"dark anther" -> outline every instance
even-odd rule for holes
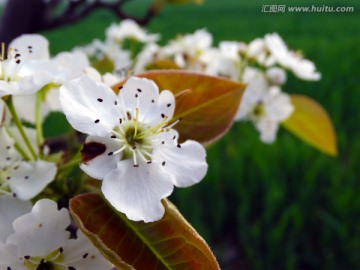
[[[100,121],[101,120],[97,119],[93,122],[95,123],[99,123]]]
[[[162,166],[165,166],[165,163],[167,162],[163,161],[162,164]]]
[[[167,104],[167,107],[170,107],[171,105],[171,103]]]
[[[82,159],[82,161],[86,163],[87,162],[93,159],[102,154],[106,151],[106,146],[103,144],[96,142],[89,142],[91,143],[86,143],[81,151]]]
[[[139,167],[139,164],[134,164],[133,167],[137,167],[135,168]]]
[[[83,260],[84,258],[85,260],[88,255],[88,253],[86,253],[82,256]]]
[[[113,155],[113,152],[109,152],[108,155],[109,156]]]
[[[161,116],[163,118],[165,118],[165,114],[162,113]]]
[[[139,93],[143,91],[142,90],[138,88],[137,90]]]
[[[96,100],[99,102],[103,102],[103,99],[99,98]]]
[[[179,144],[176,146],[179,148],[181,148],[181,145]]]

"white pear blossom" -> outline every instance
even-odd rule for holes
[[[29,200],[38,194],[54,179],[56,172],[56,167],[53,163],[41,160],[31,161],[24,161],[23,158],[16,149],[14,139],[9,136],[7,128],[4,126],[0,128],[0,196],[4,194],[9,194],[22,200]],[[20,141],[20,147],[23,145]]]
[[[321,74],[317,72],[314,63],[309,60],[305,59],[298,53],[289,50],[286,45],[282,38],[276,33],[274,33],[265,35],[264,41],[267,48],[278,64],[284,67],[289,69],[299,78],[305,80],[318,80],[321,78]]]
[[[44,118],[51,112],[60,112],[62,111],[59,99],[59,86],[70,80],[84,75],[86,68],[90,66],[87,56],[82,52],[77,51],[75,52],[62,52],[55,56],[54,58],[40,61],[35,61],[30,64],[28,68],[32,68],[33,71],[40,71],[47,79],[48,77],[47,83],[52,83],[53,87],[47,91],[41,108],[42,118]],[[19,117],[24,120],[34,123],[35,121],[36,93],[32,94],[26,95],[17,95],[12,98]]]
[[[32,35],[22,35],[9,44],[8,52],[6,53],[4,48],[2,48],[0,58],[0,97],[8,95],[24,95],[36,92],[49,82],[49,79],[44,71],[45,70],[34,70],[31,66],[36,62],[40,60],[48,59],[49,55],[48,48],[48,42],[44,37],[34,34]]]
[[[10,234],[14,232],[12,225],[13,221],[20,216],[25,214],[31,211],[32,205],[30,201],[23,201],[13,197],[9,195],[0,196],[0,243],[5,243],[6,239]]]
[[[155,62],[157,60],[162,58],[161,53],[160,46],[154,43],[148,43],[143,49],[136,57],[133,70],[134,74],[139,74],[139,73],[147,70],[148,66]]]
[[[172,194],[173,186],[186,187],[195,184],[203,178],[207,170],[207,164],[205,158],[206,152],[202,145],[194,141],[189,140],[181,144],[178,141],[179,134],[172,128],[177,121],[172,120],[175,107],[175,97],[170,91],[164,90],[160,93],[155,83],[147,79],[130,77],[123,86],[117,96],[107,85],[97,83],[86,76],[72,81],[60,88],[60,100],[67,118],[71,125],[79,131],[91,135],[87,138],[83,151],[83,162],[80,167],[89,175],[94,178],[103,180],[102,191],[109,202],[118,210],[126,214],[129,219],[137,221],[141,220],[148,222],[159,220],[164,215],[164,208],[160,200]]]
[[[240,43],[228,41],[224,41],[219,43],[219,48],[215,48],[206,50],[201,57],[202,62],[206,64],[205,70],[203,71],[207,74],[226,77],[235,80],[239,80],[241,72]]]
[[[193,70],[199,71],[203,70],[203,64],[201,61],[201,57],[205,51],[211,48],[213,37],[209,32],[204,29],[200,29],[191,34],[187,34],[183,36],[179,36],[177,39],[170,41],[168,45],[162,48],[162,54],[168,57],[168,58],[172,58],[178,67]]]
[[[145,43],[154,42],[158,40],[160,35],[156,34],[149,34],[143,29],[134,21],[130,19],[126,19],[117,24],[113,23],[106,31],[106,35],[107,39],[115,43],[121,43],[124,39],[128,38],[132,38],[140,42]]]
[[[63,208],[58,211],[56,202],[46,199],[42,199],[35,203],[35,204],[30,212],[19,217],[13,222],[13,227],[14,233],[8,236],[5,243],[0,243],[0,263],[1,269],[16,270],[43,269],[74,270],[109,270],[112,268],[111,264],[104,259],[100,253],[84,235],[78,230],[76,239],[70,239],[70,232],[66,230],[70,223],[70,217],[67,209]]]
[[[255,70],[249,70],[248,75],[244,76],[251,79],[243,95],[236,118],[238,120],[245,120],[252,121],[257,129],[260,133],[260,139],[265,143],[270,143],[274,142],[278,128],[280,122],[284,121],[290,116],[294,109],[292,104],[288,95],[282,92],[278,86],[270,86],[264,74]]]

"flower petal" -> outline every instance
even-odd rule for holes
[[[154,158],[162,163],[161,170],[165,172],[171,176],[171,179],[175,186],[180,187],[187,187],[200,182],[206,174],[208,166],[206,162],[206,152],[204,147],[196,141],[188,140],[181,144],[177,144],[177,140],[171,140],[166,141],[164,144],[155,149],[153,154]]]
[[[157,85],[152,81],[144,78],[130,77],[123,86],[120,91],[119,95],[123,100],[125,104],[126,110],[133,114],[132,115],[134,118],[135,110],[138,106],[139,109],[139,115],[138,113],[139,120],[141,123],[149,111],[151,111],[159,97],[159,91]]]
[[[106,85],[97,83],[88,77],[85,76],[71,81],[63,85],[60,89],[60,101],[67,119],[74,128],[81,132],[96,136],[106,136],[118,122],[119,117],[119,113],[115,105],[118,99],[114,92]]]
[[[144,123],[146,123],[152,126],[152,125],[156,125],[160,123],[164,120],[165,117],[167,117],[167,121],[171,120],[173,116],[175,108],[175,98],[171,91],[166,90],[162,90],[160,94],[155,106],[152,110],[148,112],[146,118],[144,119]]]
[[[4,196],[0,196],[0,243],[5,243],[6,238],[12,233],[14,232],[13,229],[12,224],[15,219],[31,211],[32,205],[30,201],[22,201],[11,196],[7,195],[2,195]]]
[[[276,134],[279,126],[279,122],[273,120],[268,118],[263,118],[261,119],[255,123],[255,125],[257,129],[260,133],[260,138],[262,142],[267,143],[269,144],[274,142],[276,138]]]
[[[90,241],[80,230],[77,230],[77,239],[69,239],[63,249],[64,262],[70,270],[70,266],[75,269],[98,270],[100,269],[104,270],[108,270],[112,269],[112,266],[100,253]]]
[[[154,163],[153,164],[139,163],[139,167],[133,167],[133,161],[129,159],[119,162],[117,169],[112,171],[106,175],[102,185],[102,191],[108,201],[119,211],[124,213],[130,219],[136,221],[152,222],[161,219],[164,213],[164,208],[160,200],[168,196],[172,193],[173,187],[170,177],[167,173],[161,171],[158,165]]]
[[[112,153],[119,149],[119,144],[113,139],[109,137],[101,137],[91,136],[87,137],[85,144],[86,145],[93,143],[99,143],[104,145],[106,149],[103,153],[90,160],[84,160],[80,167],[83,171],[91,177],[97,179],[103,179],[107,173],[117,168],[117,163],[121,157],[121,153],[114,155]]]
[[[48,51],[49,44],[46,38],[40,35],[36,34],[24,34],[17,38],[12,41],[9,46],[11,52],[15,54],[19,53],[22,61],[35,60],[45,59],[49,59],[49,49]]]
[[[18,256],[22,257],[26,255],[43,257],[55,250],[63,246],[69,237],[69,232],[65,230],[70,224],[70,217],[67,209],[63,208],[60,210],[57,209],[57,204],[53,201],[47,199],[43,199],[36,202],[31,212],[16,219],[13,224],[15,233],[8,237],[7,242],[16,245],[18,248]]]
[[[56,167],[54,163],[38,160],[39,161],[23,162],[25,161],[19,163],[16,169],[12,171],[9,175],[9,184],[12,191],[17,197],[23,200],[27,200],[32,198],[41,192],[54,178],[56,174]]]

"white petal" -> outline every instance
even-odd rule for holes
[[[119,113],[115,105],[118,99],[114,92],[106,85],[97,83],[88,77],[85,76],[78,79],[73,80],[63,85],[60,89],[60,101],[67,119],[74,128],[81,132],[96,136],[104,136],[108,134],[119,121]]]
[[[0,243],[5,243],[6,238],[12,233],[14,232],[12,224],[15,219],[31,211],[32,205],[30,201],[22,201],[11,196],[7,195],[2,195],[4,196],[0,196]]]
[[[5,267],[0,269],[8,269],[11,267],[10,269],[23,270],[28,270],[28,268],[19,260],[17,256],[18,250],[16,246],[17,245],[9,244],[4,244],[0,243],[0,267]]]
[[[236,115],[235,120],[248,119],[249,115],[253,108],[259,101],[263,101],[269,90],[268,91],[269,86],[264,75],[257,71],[252,75],[247,87],[246,88],[241,100],[238,111]]]
[[[108,270],[112,269],[112,265],[107,261],[90,241],[79,229],[77,232],[77,239],[69,239],[66,244],[63,248],[64,264],[74,267],[77,270]]]
[[[56,174],[56,167],[54,163],[39,160],[37,161],[26,162],[24,161],[19,163],[17,169],[12,171],[9,175],[10,177],[9,184],[12,191],[19,198],[23,200],[27,200],[32,198],[40,193],[54,178]]]
[[[79,51],[75,52],[64,52],[60,53],[51,60],[55,62],[59,69],[59,73],[55,75],[57,82],[61,83],[65,83],[66,81],[80,77],[84,74],[85,68],[90,65],[87,56],[82,52]]]
[[[294,108],[291,102],[290,97],[286,94],[280,92],[273,97],[272,97],[270,101],[266,105],[266,109],[267,117],[277,122],[280,122],[285,120],[291,115],[294,110]]]
[[[119,163],[118,168],[106,175],[102,185],[102,191],[108,201],[119,211],[124,213],[130,219],[136,221],[152,222],[161,219],[164,213],[164,208],[160,200],[172,194],[173,186],[171,182],[170,176],[160,170],[157,164],[153,164],[139,163],[139,167],[133,167],[133,160],[125,160],[120,162]]]
[[[113,139],[108,134],[108,137],[101,137],[91,136],[87,137],[85,145],[93,142],[99,143],[105,145],[106,149],[104,153],[88,161],[83,162],[80,166],[83,171],[91,177],[97,179],[103,179],[107,173],[117,168],[117,163],[121,158],[121,154],[112,155],[115,151],[119,149],[119,144]]]
[[[49,59],[49,52],[48,47],[49,43],[48,43],[47,39],[40,35],[36,34],[25,34],[15,39],[10,43],[9,47],[13,53],[20,53],[22,61],[35,60],[45,59]]]
[[[28,95],[19,95],[13,96],[13,100],[14,106],[16,109],[18,116],[22,119],[32,123],[35,123],[35,116],[36,98],[36,94],[30,94]]]
[[[158,99],[159,95],[159,91],[157,85],[152,81],[144,78],[130,77],[123,86],[119,93],[125,104],[126,110],[132,113],[133,118],[135,113],[135,108],[139,107],[139,112],[138,116],[140,122],[143,122],[144,117],[146,117],[147,113],[153,109],[155,103]]]
[[[178,187],[187,187],[197,183],[205,176],[208,166],[206,162],[206,152],[203,146],[196,141],[188,140],[181,144],[177,144],[177,140],[166,140],[165,143],[154,149],[153,157],[160,162],[165,162],[161,169],[169,174],[174,185]]]
[[[276,134],[278,129],[279,123],[268,118],[264,118],[255,123],[255,125],[257,129],[260,133],[260,138],[262,142],[267,143],[272,143],[274,142],[276,138]]]
[[[163,118],[167,117],[167,121],[171,120],[173,116],[175,108],[175,98],[171,91],[166,90],[162,90],[160,94],[155,106],[151,111],[149,109],[148,113],[144,119],[144,123],[146,123],[152,126],[160,123],[165,119]]]
[[[43,199],[36,202],[31,212],[16,219],[13,224],[15,233],[9,236],[6,243],[12,243],[18,247],[18,256],[38,256],[42,257],[63,246],[69,237],[69,232],[65,230],[70,224],[70,217],[67,209],[63,208],[60,210],[57,209],[57,203],[47,199]]]

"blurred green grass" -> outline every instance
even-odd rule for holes
[[[359,167],[360,141],[359,137],[360,109],[360,78],[359,74],[360,52],[360,3],[356,1],[267,1],[263,3],[253,1],[228,0],[224,1],[206,0],[203,6],[190,5],[167,8],[149,24],[151,32],[161,32],[164,41],[180,33],[188,33],[205,26],[214,36],[216,43],[221,40],[241,40],[246,42],[270,32],[278,32],[291,48],[300,48],[306,57],[314,61],[323,76],[321,82],[302,82],[291,76],[285,88],[287,92],[305,94],[317,100],[326,108],[334,122],[338,138],[339,154],[338,158],[330,158],[306,145],[282,129],[274,145],[263,145],[250,124],[235,124],[230,133],[220,141],[209,148],[208,155],[209,170],[205,179],[198,185],[187,189],[176,189],[171,198],[184,215],[205,238],[216,253],[223,269],[360,269],[360,186]],[[115,18],[107,11],[98,11],[78,24],[45,34],[50,40],[53,53],[70,49],[75,45],[88,43],[94,38],[104,39],[104,30]],[[355,13],[261,13],[262,4],[283,4],[294,6],[355,6]],[[134,1],[129,11],[140,13],[148,1]]]

